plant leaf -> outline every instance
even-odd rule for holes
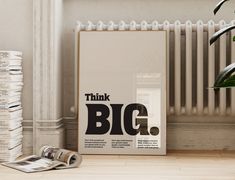
[[[220,87],[222,87],[226,84],[224,84],[231,76],[233,72],[234,74],[235,70],[235,63],[233,63],[229,65],[220,72],[215,81],[213,88],[216,89]],[[230,86],[232,85],[235,86],[235,84],[231,84],[231,81],[234,81],[235,79],[233,79],[229,81],[226,83],[231,85]]]
[[[234,87],[235,87],[235,75],[233,75],[229,77],[222,83],[221,83],[219,87],[221,88]]]
[[[228,0],[221,0],[216,6],[213,12],[214,12],[214,16],[226,1],[230,1]]]
[[[229,31],[233,29],[235,29],[235,25],[232,25],[228,26],[224,28],[221,29],[215,33],[213,35],[210,39],[210,45],[214,43],[220,36]]]
[[[235,36],[233,36],[233,41],[235,41]]]

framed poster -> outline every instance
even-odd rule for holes
[[[79,130],[78,128],[79,136],[79,153],[84,154],[131,154],[154,155],[164,155],[166,152],[166,31],[80,31],[77,39],[79,51],[78,53],[79,69],[78,87],[79,97]]]

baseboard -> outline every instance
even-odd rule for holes
[[[167,125],[167,149],[170,150],[235,150],[235,123],[233,123],[231,118],[228,118],[227,121],[223,122],[219,120],[212,122],[212,119],[196,122],[188,122],[186,123],[184,119],[179,122],[169,122]],[[73,150],[77,150],[78,134],[78,124],[76,118],[65,117],[63,120],[63,127],[56,131],[52,128],[42,128],[42,137],[39,138],[44,140],[44,142],[58,146],[64,147]],[[33,145],[32,144],[33,140],[32,138],[33,134],[32,129],[32,125],[30,125],[30,121],[24,121],[24,131],[23,150],[24,154],[31,154]]]
[[[73,117],[64,117],[64,121],[63,121],[65,129],[65,144],[66,148],[76,151],[78,150],[78,125],[77,118]]]
[[[235,124],[233,123],[168,123],[167,128],[167,148],[170,150],[235,150]]]
[[[23,120],[23,154],[26,155],[31,155],[33,152],[33,120]]]
[[[194,117],[190,118],[186,116],[182,118],[178,117],[175,119],[168,120],[167,127],[167,149],[170,150],[235,150],[235,124],[232,117],[226,117],[225,119],[220,117]],[[78,126],[77,119],[67,118],[64,121],[66,132],[65,136],[66,142],[65,147],[72,149],[77,150],[77,140],[78,132],[77,128]],[[179,122],[173,122],[177,120]],[[188,120],[188,122],[185,121]]]
[[[31,155],[33,152],[33,132],[31,128],[31,130],[27,129],[24,129],[23,134],[23,154],[26,155]]]
[[[37,141],[37,145],[36,149],[38,150],[44,145],[51,145],[57,147],[64,147],[65,133],[64,127],[63,124],[63,118],[59,118],[61,119],[51,120],[45,120],[37,121],[37,127],[38,135],[36,139]],[[33,121],[31,120],[24,120],[23,123],[23,154],[27,155],[33,153],[33,146],[34,142],[33,135]]]

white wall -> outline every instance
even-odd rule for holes
[[[33,9],[33,0],[0,0],[0,50],[18,50],[23,52],[23,69],[24,77],[23,102],[23,117],[28,120],[32,120],[32,99],[33,101],[32,92],[32,76],[33,44],[33,15],[32,17]]]
[[[204,21],[211,19],[218,21],[222,19],[229,21],[234,18],[235,1],[229,1],[218,14],[215,18],[212,12],[214,5],[220,0],[64,0],[64,17],[63,39],[62,43],[63,49],[63,84],[64,116],[73,116],[69,109],[74,103],[73,89],[74,83],[74,38],[73,29],[75,26],[77,20],[84,22],[90,20],[96,22],[99,20],[107,21],[112,20],[116,22],[123,20],[128,22],[132,20],[140,21],[142,20],[146,20],[150,22],[154,20],[161,22],[168,20],[172,21],[179,20],[183,22],[189,19],[195,22],[200,19]],[[32,103],[33,99],[32,90],[32,75],[33,41],[33,0],[0,0],[0,50],[8,50],[10,49],[23,51],[24,55],[23,67],[24,69],[24,88],[23,95],[24,119],[32,119]],[[71,132],[75,138],[77,137],[76,133]],[[61,102],[59,98],[58,103],[58,109]],[[72,125],[71,129],[77,129]]]
[[[74,64],[74,38],[73,29],[75,26],[77,20],[85,23],[89,20],[96,22],[100,20],[107,22],[111,20],[118,22],[122,20],[129,22],[133,20],[139,21],[144,20],[150,22],[154,20],[161,22],[168,20],[172,22],[179,20],[183,22],[190,20],[194,22],[201,20],[206,22],[211,19],[215,20],[216,22],[223,19],[229,22],[234,18],[235,2],[233,1],[226,3],[216,16],[213,15],[213,8],[219,0],[64,0],[64,30],[63,41],[64,81],[64,116],[74,116],[70,111],[70,107],[74,105],[73,86],[74,74],[73,70]]]

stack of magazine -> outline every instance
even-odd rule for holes
[[[22,118],[21,94],[23,84],[22,61],[22,52],[14,51],[0,51],[0,161],[13,161],[22,154]]]

